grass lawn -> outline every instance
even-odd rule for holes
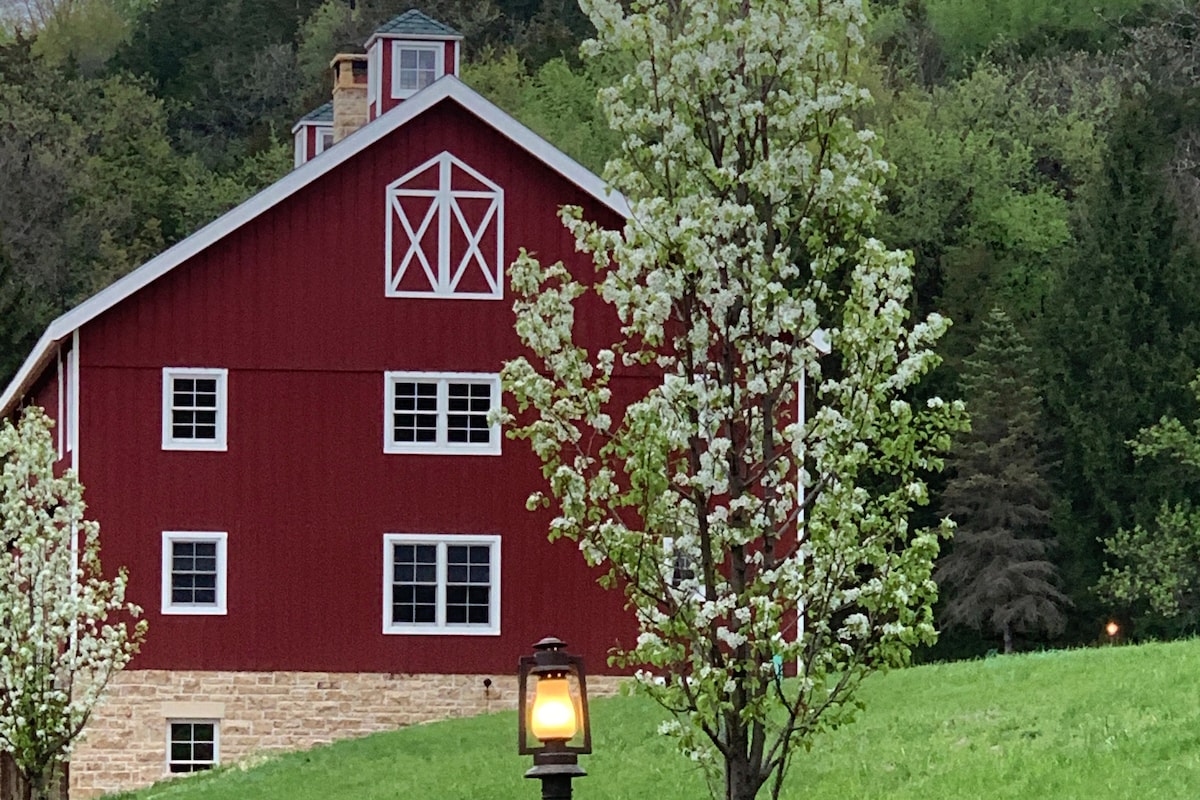
[[[1200,641],[1025,655],[907,669],[871,678],[859,695],[868,705],[857,723],[817,740],[811,753],[797,753],[784,794],[791,800],[882,798],[889,800],[958,800],[996,798],[1106,800],[1196,798],[1200,793]],[[124,800],[418,800],[442,798],[481,800],[536,800],[539,786],[521,777],[529,759],[515,756],[516,714],[509,712],[410,728],[269,759],[250,768],[234,766],[118,796]],[[655,731],[663,712],[642,697],[621,697],[593,703],[594,754],[580,758],[590,776],[575,782],[577,800],[697,800],[707,795],[701,776]]]

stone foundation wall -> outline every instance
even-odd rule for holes
[[[516,676],[297,672],[270,673],[126,670],[111,682],[106,700],[95,710],[70,765],[72,800],[83,800],[109,792],[143,787],[166,777],[168,720],[217,720],[219,761],[224,765],[270,751],[299,749],[419,723],[517,707]],[[589,675],[589,697],[615,694],[621,678]]]

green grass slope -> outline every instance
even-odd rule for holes
[[[860,695],[868,706],[856,723],[817,740],[811,752],[797,752],[784,794],[790,800],[1019,798],[1101,800],[1200,798],[1200,641],[1176,643],[1016,656],[895,671],[869,680]],[[501,800],[538,798],[538,786],[521,778],[529,760],[516,756],[515,714],[508,712],[411,728],[269,759],[252,767],[233,766],[119,796],[124,800],[407,800],[434,798]],[[663,716],[656,706],[641,697],[622,697],[593,703],[594,754],[581,759],[590,776],[576,782],[575,797],[581,800],[691,800],[707,796],[701,775],[654,732]]]

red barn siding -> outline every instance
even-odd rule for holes
[[[549,259],[565,258],[591,273],[556,217],[560,203],[580,204],[604,224],[621,224],[611,212],[452,102],[443,102],[89,323],[81,330],[81,458],[91,509],[103,526],[106,565],[129,567],[129,597],[144,606],[152,627],[134,668],[436,672],[510,671],[532,642],[554,631],[601,669],[608,649],[634,629],[620,594],[600,590],[573,544],[546,542],[548,516],[526,513],[523,500],[542,483],[537,463],[525,443],[504,441],[500,457],[383,454],[383,373],[388,370],[498,371],[502,361],[522,351],[513,330],[512,297],[497,301],[385,298],[385,186],[446,149],[505,190],[505,265],[522,245]],[[501,534],[501,634],[497,636],[383,635],[382,630],[383,535],[392,532]],[[161,533],[164,529],[228,531],[228,614],[223,617],[160,615]],[[161,450],[161,371],[164,366],[228,368],[228,453]]]

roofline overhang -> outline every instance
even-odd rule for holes
[[[391,32],[386,32],[382,33],[376,32],[371,35],[364,45],[364,49],[369,50],[376,40],[383,39],[425,41],[460,42],[464,40],[464,35],[410,34]]]
[[[333,128],[333,121],[299,120],[290,131],[293,135],[299,131],[303,127],[324,127]]]

